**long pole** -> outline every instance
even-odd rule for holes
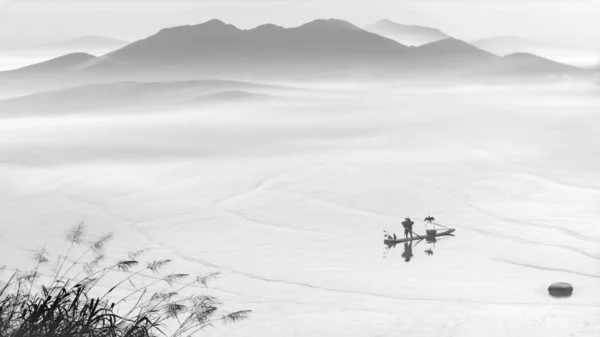
[[[452,229],[448,227],[434,222],[433,224],[437,226],[438,226],[448,229]]]
[[[417,234],[413,231],[411,229],[411,233],[418,237],[418,238],[423,239],[425,239],[423,237]]]

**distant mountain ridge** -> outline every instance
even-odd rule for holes
[[[210,78],[257,81],[284,79],[316,80],[333,78],[366,77],[373,79],[424,78],[434,79],[497,76],[501,74],[506,76],[543,75],[542,71],[552,74],[582,75],[578,69],[551,62],[543,58],[504,58],[457,39],[447,37],[418,47],[408,47],[391,39],[369,32],[343,20],[330,19],[313,21],[297,27],[286,28],[271,24],[262,25],[252,29],[243,30],[219,20],[211,20],[201,24],[165,28],[155,34],[100,57],[79,53],[69,55],[26,68],[0,73],[0,77],[26,78],[28,84],[38,69],[46,82],[52,82],[50,67],[63,81],[70,80],[72,85],[100,82],[129,81],[147,82],[160,81],[180,81]],[[525,71],[525,64],[538,70],[534,72]]]
[[[477,62],[497,59],[500,58],[496,55],[478,48],[464,41],[452,38],[444,39],[426,44],[414,49],[413,54],[425,59],[430,58],[439,59],[442,54],[446,60],[451,59],[459,59],[468,62]]]
[[[210,59],[213,55],[233,57],[239,57],[241,52],[245,56],[265,57],[274,52],[290,56],[296,53],[302,53],[306,56],[328,54],[343,57],[357,53],[364,54],[377,54],[382,55],[402,52],[406,47],[390,40],[365,31],[345,21],[331,19],[327,20],[316,20],[295,28],[285,28],[274,25],[264,25],[248,30],[243,30],[219,20],[212,20],[202,24],[191,26],[183,26],[164,29],[147,38],[133,43],[105,56],[114,61],[125,61],[144,54],[143,62],[168,61],[174,59],[180,60],[201,58]]]
[[[435,28],[413,25],[406,25],[394,22],[388,19],[384,19],[372,24],[366,26],[365,30],[387,37],[408,46],[419,46],[448,38],[450,38],[450,36]]]
[[[150,109],[161,106],[179,107],[200,104],[227,102],[246,102],[270,98],[277,94],[296,91],[292,88],[245,82],[216,80],[204,80],[200,81],[144,83],[132,82],[125,82],[93,84],[27,95],[0,101],[0,111],[7,115],[20,114],[63,113],[105,110],[111,110],[139,108]]]
[[[19,69],[3,72],[4,74],[9,76],[13,74],[17,76],[29,74],[36,76],[42,73],[47,74],[65,74],[78,69],[86,62],[96,59],[96,56],[85,53],[73,53],[65,55],[43,62],[24,67]]]
[[[537,73],[541,74],[555,72],[560,69],[564,74],[571,73],[581,73],[585,72],[584,70],[573,66],[567,65],[536,55],[528,53],[514,53],[503,57],[503,59],[510,62],[511,67],[518,69],[522,72],[527,73]]]
[[[342,76],[351,72],[368,73],[378,72],[384,74],[394,69],[399,57],[408,51],[407,47],[392,40],[366,31],[348,22],[334,19],[312,21],[298,27],[286,28],[270,24],[244,30],[218,20],[213,20],[197,25],[166,28],[153,35],[103,56],[96,64],[85,69],[86,76],[92,77],[97,76],[109,77],[130,74],[132,79],[145,81],[158,79],[179,80],[187,80],[191,74],[202,74],[209,78],[251,79],[255,76],[270,77]],[[153,72],[152,77],[147,77],[150,67]]]
[[[526,53],[533,54],[560,62],[582,67],[592,67],[600,58],[600,50],[596,51],[590,49],[588,50],[563,44],[543,41],[515,36],[498,36],[474,41],[473,40],[472,44],[484,50],[503,56],[516,53]]]

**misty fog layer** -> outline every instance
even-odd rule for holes
[[[232,307],[255,310],[250,320],[206,332],[221,336],[447,336],[591,336],[600,332],[600,230],[598,226],[600,198],[600,101],[597,87],[565,84],[546,86],[419,86],[400,83],[394,86],[349,85],[345,87],[323,85],[279,99],[200,106],[182,106],[153,113],[117,114],[113,110],[0,117],[0,189],[1,211],[0,256],[10,256],[9,265],[23,269],[33,265],[28,253],[45,245],[51,254],[64,254],[64,231],[83,220],[92,233],[116,232],[109,259],[118,259],[129,251],[149,247],[153,256],[175,258],[182,269],[193,274],[220,270],[223,274],[210,291]],[[413,248],[414,258],[406,264],[401,244],[389,251],[384,259],[383,228],[401,235],[401,219],[413,216],[417,233],[425,232],[421,220],[430,213],[441,223],[457,228],[456,235],[432,245],[424,242]],[[550,298],[547,285],[561,280],[575,285],[575,296],[565,300]],[[433,248],[433,257],[424,253]]]

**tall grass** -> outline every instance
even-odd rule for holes
[[[209,281],[217,277],[216,273],[195,277],[182,273],[166,274],[162,271],[172,261],[164,260],[141,262],[144,251],[129,253],[127,258],[114,263],[104,264],[104,247],[112,239],[111,235],[103,236],[92,242],[86,242],[83,237],[84,227],[80,225],[70,231],[67,236],[69,246],[66,254],[58,257],[54,262],[54,268],[49,267],[51,261],[45,248],[35,254],[36,264],[32,271],[26,272],[15,271],[5,284],[0,285],[0,337],[137,337],[166,336],[175,337],[192,336],[217,322],[230,323],[241,321],[248,317],[250,311],[246,310],[223,314],[219,309],[220,303],[215,297],[193,293],[200,286],[206,287]],[[109,280],[114,280],[111,287],[103,288],[99,286]],[[71,256],[77,250],[83,251],[74,260]],[[161,285],[168,288],[162,290]],[[46,273],[46,268],[52,272]]]

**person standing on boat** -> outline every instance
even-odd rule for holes
[[[402,223],[402,224],[405,229],[405,239],[406,237],[408,240],[409,233],[412,240],[413,238],[413,226],[414,222],[411,219],[407,217]]]

